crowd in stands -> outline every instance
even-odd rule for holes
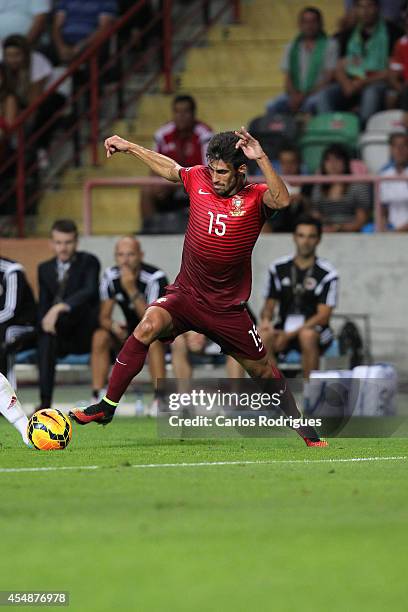
[[[284,91],[266,104],[265,115],[249,122],[250,130],[261,142],[274,165],[285,175],[322,174],[346,174],[378,172],[363,163],[355,163],[359,156],[358,133],[354,142],[334,139],[320,146],[318,163],[313,165],[302,144],[301,133],[306,134],[312,117],[333,116],[339,125],[348,114],[357,117],[360,133],[369,127],[371,117],[386,109],[400,109],[402,114],[398,124],[389,133],[391,143],[388,164],[380,173],[386,176],[406,174],[406,165],[395,159],[397,144],[404,150],[404,138],[394,140],[394,132],[404,133],[408,127],[408,14],[404,1],[347,0],[337,33],[330,37],[325,31],[324,16],[318,8],[307,5],[298,15],[298,31],[285,49],[281,65],[284,81]],[[9,135],[9,129],[20,113],[45,91],[95,38],[134,4],[125,0],[92,0],[85,2],[74,0],[4,0],[0,6],[0,165],[16,142]],[[265,224],[265,232],[292,231],[298,217],[307,212],[322,221],[325,231],[369,231],[373,226],[373,188],[367,183],[328,183],[311,186],[289,185],[293,207]],[[153,137],[155,149],[187,166],[206,162],[206,146],[213,132],[212,128],[199,120],[199,101],[187,94],[174,97],[168,123],[158,128]],[[184,232],[188,219],[188,201],[182,189],[150,187],[143,190],[141,199],[142,233]],[[58,121],[43,128],[51,114],[76,110],[67,101],[71,92],[76,91],[90,78],[86,66],[75,74],[72,84],[67,82],[45,100],[25,127],[27,134],[37,134],[35,155],[39,169],[45,170],[49,164],[49,149]],[[407,224],[403,211],[408,208],[401,182],[387,184],[381,189],[385,229],[404,231]],[[120,33],[121,41],[131,38],[140,50],[151,39],[160,37],[160,19],[148,33],[143,30],[160,8],[160,1],[150,0]],[[108,59],[109,51],[108,46],[101,51],[101,61]],[[249,165],[249,175],[258,169]],[[396,214],[395,193],[399,199]]]

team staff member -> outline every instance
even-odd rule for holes
[[[13,354],[19,347],[20,341],[30,336],[33,341],[37,315],[37,310],[32,290],[28,282],[22,265],[12,260],[1,257],[0,262],[0,372],[10,380],[12,387],[16,386]]]
[[[81,354],[90,352],[92,335],[98,324],[99,294],[99,277],[100,265],[98,260],[93,254],[77,251],[78,233],[75,223],[67,218],[54,222],[51,231],[51,244],[55,257],[39,265],[39,344],[40,404],[39,409],[51,407],[54,384],[55,366],[57,357],[72,353]]]
[[[143,253],[139,241],[131,236],[125,236],[118,240],[115,247],[115,257],[116,265],[110,267],[105,270],[100,287],[100,296],[101,302],[99,320],[100,327],[94,332],[92,343],[92,367],[93,395],[95,399],[101,399],[101,393],[106,385],[110,367],[111,350],[118,352],[125,341],[142,318],[148,305],[164,294],[168,281],[163,271],[143,261]],[[155,388],[157,379],[165,377],[165,365],[163,345],[158,340],[149,347],[149,368]],[[123,325],[112,319],[113,310],[116,303],[121,309],[127,324]]]
[[[333,334],[329,326],[331,314],[337,302],[338,280],[338,273],[331,264],[316,255],[316,250],[321,238],[322,227],[320,221],[310,216],[303,216],[297,220],[294,231],[294,240],[296,247],[296,254],[278,259],[269,268],[266,299],[261,315],[260,333],[266,346],[274,355],[285,354],[292,349],[300,350],[302,357],[303,376],[308,380],[311,370],[319,369],[319,355],[327,349],[333,340]],[[271,323],[277,302],[279,305],[278,321],[273,327]]]

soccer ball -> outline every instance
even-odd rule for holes
[[[38,450],[57,450],[66,448],[71,439],[72,431],[72,426],[68,417],[58,410],[54,409],[43,409],[34,413],[28,422],[27,431],[28,438],[31,444]]]

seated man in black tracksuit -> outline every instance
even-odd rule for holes
[[[14,371],[14,353],[21,349],[33,346],[35,342],[35,329],[37,313],[35,301],[32,290],[27,280],[23,266],[15,261],[0,256],[0,372],[9,379],[12,388],[16,386]]]
[[[51,404],[54,384],[55,365],[57,357],[72,353],[81,354],[90,352],[92,335],[98,324],[99,293],[98,289],[100,265],[98,259],[89,253],[77,251],[78,232],[74,221],[62,219],[55,222],[51,230],[51,241],[55,257],[39,265],[39,336],[40,408],[49,408]]]
[[[316,251],[321,238],[322,228],[320,221],[310,216],[301,216],[296,221],[293,235],[296,248],[295,254],[275,260],[269,268],[265,300],[261,315],[260,333],[265,345],[271,353],[276,356],[285,354],[292,349],[300,350],[302,357],[303,378],[308,379],[311,371],[319,368],[319,357],[330,345],[333,339],[333,333],[330,327],[330,317],[337,303],[338,285],[338,273],[331,263],[317,256]],[[272,325],[275,307],[279,304],[277,321]]]

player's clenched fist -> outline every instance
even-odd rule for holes
[[[126,140],[116,135],[115,135],[106,139],[104,143],[108,158],[112,156],[115,152],[124,152],[128,151],[130,143]]]

